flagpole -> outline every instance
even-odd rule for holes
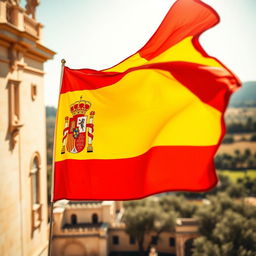
[[[53,197],[54,179],[54,172],[55,154],[55,142],[56,130],[57,118],[57,114],[56,112],[55,125],[54,134],[53,145],[52,164],[52,168],[51,187],[51,193],[50,212],[50,228],[49,232],[48,251],[48,256],[51,256],[52,248],[53,227],[53,208],[54,204]],[[60,78],[59,93],[60,95],[60,92],[62,84],[63,75],[65,64],[66,63],[65,59],[62,59],[61,62],[61,69]]]

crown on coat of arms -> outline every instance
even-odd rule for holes
[[[73,116],[80,114],[84,114],[88,111],[91,106],[91,103],[87,101],[83,100],[82,101],[82,96],[79,101],[77,101],[74,103],[70,105],[70,110]]]

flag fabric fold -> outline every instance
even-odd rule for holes
[[[223,117],[230,95],[241,85],[237,77],[215,58],[208,56],[199,43],[199,35],[219,22],[219,16],[212,8],[198,0],[178,0],[171,8],[153,36],[138,52],[111,68],[99,71],[88,69],[72,69],[65,67],[61,86],[57,116],[54,174],[53,200],[67,199],[72,200],[125,200],[142,198],[149,195],[169,191],[205,191],[215,186],[217,182],[213,159],[225,132]]]

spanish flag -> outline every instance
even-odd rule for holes
[[[199,43],[199,35],[219,22],[219,16],[212,8],[198,0],[177,0],[171,8],[155,33],[142,49],[115,66],[106,70],[76,69],[64,68],[58,108],[55,144],[54,189],[53,200],[67,199],[72,200],[121,200],[136,199],[165,191],[203,191],[213,188],[217,182],[213,159],[225,132],[223,117],[230,96],[240,85],[240,81],[222,64],[215,58],[208,56]]]

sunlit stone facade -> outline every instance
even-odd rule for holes
[[[134,240],[125,231],[125,225],[122,221],[122,217],[124,210],[120,202],[105,201],[99,202],[90,202],[61,202],[57,203],[54,210],[53,248],[53,256],[115,256],[133,255],[134,252],[138,251],[138,246]],[[178,219],[174,232],[167,232],[161,233],[159,240],[154,244],[154,232],[146,237],[144,245],[145,249],[152,242],[157,251],[163,255],[175,256],[185,256],[191,245],[192,239],[198,236],[198,227],[197,222],[193,219]]]
[[[42,24],[37,22],[35,12],[39,1],[27,1],[26,7],[22,8],[18,0],[0,0],[0,7],[0,131],[0,246],[0,256],[30,256],[45,255],[47,252],[48,236],[47,212],[46,157],[45,120],[45,112],[43,90],[44,71],[43,66],[44,62],[53,57],[54,52],[42,45],[41,38]]]

